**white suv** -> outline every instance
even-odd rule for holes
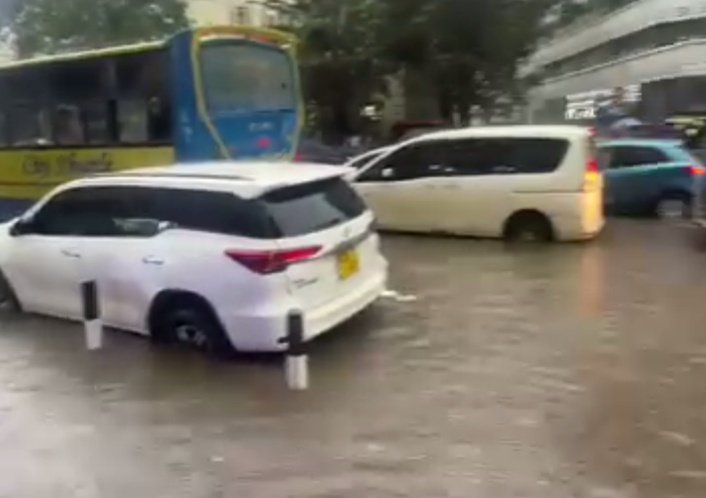
[[[218,163],[132,171],[78,180],[54,190],[19,219],[0,226],[0,288],[21,310],[70,319],[81,319],[80,282],[94,279],[98,285],[102,318],[107,326],[151,335],[157,339],[181,341],[219,355],[233,351],[260,352],[282,351],[288,313],[300,310],[304,316],[305,339],[313,339],[365,308],[378,298],[386,286],[387,263],[380,252],[378,236],[372,231],[373,215],[344,179],[345,169],[327,166],[256,163]]]

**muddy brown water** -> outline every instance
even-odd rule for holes
[[[285,390],[279,358],[247,358],[226,364],[174,349],[151,347],[147,340],[111,332],[103,352],[84,352],[80,326],[31,317],[0,315],[0,497],[238,497],[354,497],[565,498],[706,497],[706,253],[696,249],[687,230],[654,222],[614,221],[601,239],[593,244],[511,249],[495,242],[386,236],[385,249],[394,266],[391,286],[404,296],[386,299],[312,348],[312,390],[300,395]]]

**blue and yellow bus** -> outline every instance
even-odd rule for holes
[[[58,184],[83,175],[172,163],[232,159],[288,159],[296,153],[303,112],[295,53],[295,40],[289,35],[274,30],[239,27],[212,27],[185,31],[163,41],[19,61],[0,67],[0,218],[7,218]]]

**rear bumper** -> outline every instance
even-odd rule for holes
[[[598,191],[584,192],[563,196],[560,203],[555,203],[550,211],[550,216],[555,232],[556,239],[560,241],[581,241],[593,239],[600,234],[605,225],[605,219],[602,192]]]
[[[357,287],[355,291],[342,296],[335,300],[307,312],[304,319],[305,329],[305,336],[307,340],[314,339],[357,314],[366,308],[379,298],[386,288],[387,282],[387,270],[372,275],[364,284]]]
[[[298,308],[298,303],[290,301],[269,314],[255,316],[236,313],[220,314],[222,321],[235,348],[242,352],[282,352],[287,347],[280,341],[287,336],[287,319],[289,312]],[[304,333],[306,340],[311,340],[331,330],[368,307],[379,298],[386,288],[387,280],[387,265],[385,264],[379,271],[372,274],[351,291],[315,308],[304,310]]]

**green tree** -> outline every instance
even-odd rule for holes
[[[295,21],[295,30],[302,43],[300,58],[307,96],[328,118],[320,121],[325,128],[334,129],[344,135],[356,127],[356,111],[377,94],[384,93],[387,77],[404,71],[408,78],[424,78],[438,102],[442,116],[448,119],[455,111],[465,121],[472,105],[491,107],[499,100],[515,98],[519,90],[516,75],[518,64],[533,48],[539,36],[540,21],[556,0],[293,0],[270,0],[271,6],[288,12]]]
[[[419,15],[416,19],[413,33],[397,40],[407,48],[397,50],[397,54],[408,54],[401,60],[406,66],[417,66],[417,73],[426,74],[434,83],[441,113],[444,118],[448,119],[456,112],[464,123],[472,106],[493,107],[499,99],[515,99],[519,90],[516,73],[519,62],[528,55],[538,39],[542,18],[551,4],[551,0],[429,0],[416,0]],[[409,3],[405,0],[387,0],[390,7],[391,22],[401,14]]]
[[[389,60],[384,57],[379,38],[382,4],[379,0],[270,0],[269,6],[286,13],[294,22],[294,30],[300,41],[299,59],[306,99],[316,110],[320,128],[331,134],[330,139],[337,140],[353,132],[358,126],[360,117],[359,111],[374,95],[386,92],[385,78],[393,69]]]
[[[188,26],[185,3],[181,0],[25,0],[11,27],[12,35],[17,53],[20,57],[61,52],[66,50],[89,49],[158,38]]]

